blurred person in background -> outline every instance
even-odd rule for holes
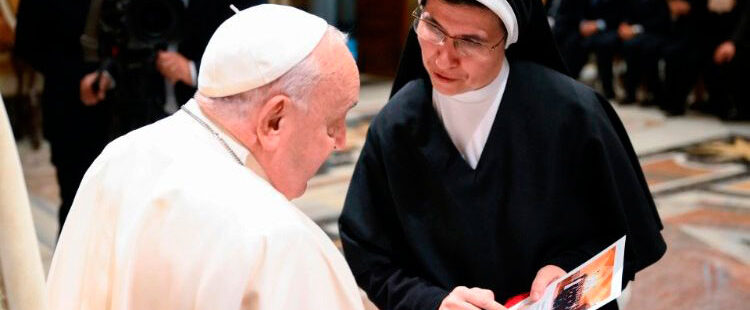
[[[609,99],[615,99],[613,84],[613,72],[612,65],[614,56],[619,50],[618,27],[622,19],[624,0],[559,0],[560,2],[557,7],[553,30],[561,53],[573,77],[578,77],[582,69],[587,62],[591,53],[595,53],[598,75],[604,95]]]
[[[89,30],[87,23],[82,42],[85,54],[97,52],[99,57],[90,57],[97,60],[98,69],[85,75],[80,84],[81,102],[93,106],[111,94],[113,105],[113,138],[150,123],[172,113],[195,93],[200,57],[211,35],[218,25],[233,13],[228,7],[233,4],[240,9],[267,2],[262,0],[100,0],[101,4],[96,13],[89,11],[89,21],[98,20],[96,31]]]
[[[78,0],[74,1],[22,0],[19,9],[15,53],[43,75],[45,80],[42,96],[43,129],[45,138],[49,141],[52,163],[56,168],[61,200],[58,216],[61,230],[85,170],[110,140],[130,130],[154,121],[166,115],[167,98],[172,98],[172,102],[185,102],[195,91],[195,68],[209,38],[218,25],[232,14],[228,4],[233,3],[241,9],[265,1],[251,0],[234,1],[226,0],[138,0]],[[101,7],[112,7],[118,4],[131,5],[135,3],[175,3],[170,7],[177,7],[182,17],[179,30],[182,40],[174,42],[163,51],[151,50],[155,57],[146,68],[131,73],[126,70],[113,70],[110,75],[100,70],[115,69],[112,61],[105,61],[115,51],[97,33],[105,33],[100,19]],[[93,56],[88,58],[81,37],[88,34],[103,44],[94,47]],[[124,26],[110,31],[128,34],[132,31]],[[128,87],[130,81],[140,81],[138,91]],[[108,100],[108,91],[120,92],[115,100]],[[130,27],[143,27],[144,25],[131,22]],[[112,81],[111,76],[119,77],[119,82]],[[159,16],[147,16],[158,20]],[[98,79],[98,86],[92,85]],[[145,23],[155,21],[146,19]]]
[[[711,50],[704,61],[709,63],[704,79],[708,91],[710,108],[719,116],[728,120],[745,120],[750,119],[750,96],[747,89],[748,73],[750,69],[750,4],[748,0],[709,0],[707,7],[708,12],[705,25],[707,38],[707,45]]]
[[[665,65],[664,87],[665,93],[664,100],[660,102],[660,108],[671,115],[682,115],[686,111],[688,95],[695,85],[698,79],[705,71],[706,67],[704,59],[707,52],[711,52],[711,48],[706,45],[707,26],[705,18],[707,10],[706,0],[667,0],[671,17],[667,42],[663,50]]]
[[[647,94],[644,104],[654,104],[663,100],[663,85],[660,79],[658,63],[662,55],[662,50],[666,43],[666,36],[669,29],[670,17],[669,8],[665,0],[625,0],[623,20],[618,27],[618,35],[622,43],[622,53],[627,66],[627,70],[624,75],[624,86],[626,94],[624,102],[629,103],[635,102],[637,91],[640,85],[645,82]]]
[[[80,101],[79,83],[84,75],[96,68],[96,64],[84,63],[79,39],[83,31],[90,1],[21,0],[18,12],[15,53],[27,62],[44,76],[44,87],[41,100],[43,121],[43,133],[50,146],[51,160],[56,169],[61,201],[58,217],[61,229],[80,181],[85,171],[109,140],[108,132],[110,117],[108,107],[104,105],[89,106]]]

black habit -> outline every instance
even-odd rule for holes
[[[539,64],[560,63],[557,59],[530,62],[511,55],[524,55],[522,48],[547,49],[544,45],[519,45],[509,57],[510,75],[489,136],[475,171],[466,163],[450,139],[432,104],[432,87],[423,69],[403,69],[415,64],[402,64],[394,86],[394,95],[373,121],[353,176],[339,224],[345,256],[358,283],[380,309],[436,309],[453,288],[458,286],[479,287],[492,290],[498,302],[528,291],[538,270],[549,263],[570,271],[621,237],[627,235],[624,282],[633,279],[636,272],[658,260],[667,249],[660,232],[662,226],[637,158],[623,126],[608,101],[589,88],[555,70]],[[407,46],[403,60],[412,59],[420,53],[413,36]],[[613,301],[601,309],[618,309]],[[516,10],[520,25],[527,18]],[[557,54],[553,41],[547,41],[552,45],[549,55]],[[521,31],[518,43],[528,42]]]
[[[570,271],[624,235],[628,235],[624,280],[632,280],[635,272],[656,261],[666,250],[660,231],[662,226],[635,154],[620,122],[606,100],[587,87],[550,69],[528,62],[511,62],[509,80],[494,123],[476,170],[472,170],[454,146],[432,106],[432,92],[430,82],[419,78],[409,83],[396,94],[373,121],[351,183],[340,222],[345,255],[359,284],[381,309],[435,309],[452,288],[461,285],[491,289],[500,302],[514,295],[528,291],[537,271],[549,263]]]

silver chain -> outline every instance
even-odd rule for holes
[[[183,105],[180,109],[185,112],[205,128],[217,138],[217,139],[228,152],[240,165],[244,165],[240,158],[236,154],[229,146],[224,139],[205,122],[198,117],[190,111]]]

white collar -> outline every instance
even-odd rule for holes
[[[196,100],[191,98],[185,105],[186,110],[187,109],[204,122],[225,141],[233,153],[238,156],[244,165],[247,155],[251,152],[243,145],[221,126],[210,119],[203,113]]]
[[[219,124],[216,123],[205,115],[200,108],[196,100],[192,98],[183,106],[210,127],[212,131],[217,133],[221,139],[225,142],[232,152],[242,161],[243,165],[250,169],[262,178],[268,181],[268,178],[264,171],[260,165],[249,150],[230,133]]]
[[[490,133],[509,78],[509,63],[504,59],[501,70],[496,78],[487,85],[479,89],[451,96],[441,94],[433,88],[433,104],[447,132],[455,146],[469,165],[475,169],[479,161]]]

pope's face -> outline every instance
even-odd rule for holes
[[[499,17],[488,9],[473,6],[450,4],[440,0],[429,0],[425,6],[422,18],[431,22],[449,36],[478,42],[487,47],[493,46],[502,40],[499,46],[480,56],[463,56],[456,50],[453,39],[447,37],[442,45],[431,42],[420,36],[419,41],[422,53],[423,63],[428,73],[434,89],[446,95],[454,95],[478,89],[487,85],[499,74],[504,58],[504,40],[505,34]]]
[[[291,120],[294,124],[294,128],[286,135],[284,144],[281,148],[280,153],[284,158],[277,174],[278,183],[274,185],[289,199],[301,196],[307,188],[307,183],[315,174],[334,149],[343,149],[346,142],[346,129],[345,118],[347,113],[357,102],[359,95],[359,75],[354,59],[343,43],[337,42],[323,42],[332,46],[322,49],[318,59],[320,68],[324,78],[307,99],[307,109],[297,111]]]

